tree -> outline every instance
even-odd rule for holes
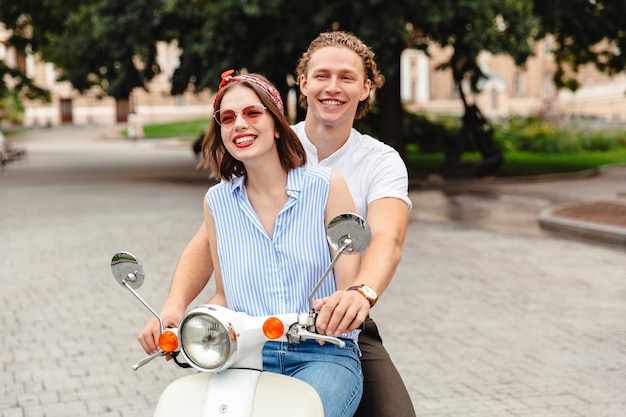
[[[46,0],[38,4],[14,0],[4,0],[0,5],[0,19],[13,34],[8,43],[24,53],[39,53],[44,61],[55,63],[61,72],[61,80],[68,80],[78,91],[83,92],[94,86],[100,87],[104,94],[119,100],[128,100],[132,91],[137,87],[146,88],[147,83],[158,73],[156,58],[155,33],[160,33],[160,2],[145,0]],[[20,78],[27,80],[23,72]]]
[[[580,85],[575,75],[581,65],[588,64],[594,64],[598,70],[612,75],[623,71],[626,67],[626,16],[623,12],[626,8],[626,0],[562,0],[546,1],[534,0],[534,13],[539,17],[540,21],[538,37],[543,37],[549,34],[553,35],[555,43],[553,52],[558,69],[554,75],[554,81],[557,88],[568,88],[575,91]]]
[[[494,54],[506,54],[512,57],[517,65],[522,66],[532,53],[532,41],[537,30],[538,20],[532,13],[532,0],[462,0],[458,1],[445,0],[422,3],[418,14],[417,9],[412,16],[417,16],[412,22],[411,28],[415,46],[428,53],[428,48],[433,43],[441,47],[449,47],[452,51],[451,58],[438,69],[450,69],[465,110],[462,127],[459,136],[447,145],[444,172],[457,175],[486,175],[496,170],[502,162],[502,152],[497,149],[490,134],[489,125],[476,105],[467,101],[464,89],[467,85],[473,92],[478,90],[480,81],[486,77],[481,68],[477,59],[481,51],[488,51]],[[482,164],[461,164],[462,155],[469,137],[474,137],[483,158]]]
[[[159,71],[156,59],[156,44],[160,23],[160,3],[148,0],[99,0],[78,7],[66,16],[61,32],[48,33],[49,42],[42,50],[44,59],[55,63],[62,73],[61,79],[70,81],[75,89],[83,92],[94,86],[98,87],[107,95],[119,100],[128,100],[133,90],[138,87],[145,89],[148,83]]]
[[[534,41],[552,32],[556,40],[555,55],[561,69],[556,75],[557,85],[575,88],[573,74],[581,64],[592,62],[600,69],[609,72],[622,71],[626,58],[621,52],[626,48],[625,34],[626,18],[621,11],[626,5],[626,0],[558,0],[551,2],[535,0],[398,0],[391,2],[383,0],[298,2],[289,0],[93,0],[44,0],[42,5],[33,6],[14,0],[4,0],[0,5],[0,21],[7,21],[16,34],[11,42],[24,50],[41,51],[45,59],[53,62],[62,69],[64,77],[82,92],[96,84],[107,94],[125,100],[136,87],[146,88],[146,84],[159,70],[156,63],[155,44],[159,40],[176,41],[181,49],[180,64],[172,78],[172,94],[179,94],[187,90],[215,89],[219,82],[221,72],[227,69],[246,69],[266,75],[285,96],[289,88],[286,77],[293,74],[296,62],[309,43],[319,32],[338,29],[348,31],[363,39],[376,53],[379,66],[386,79],[386,84],[377,94],[379,117],[378,135],[404,155],[405,141],[403,134],[399,81],[401,52],[410,45],[425,50],[432,44],[452,48],[453,54],[440,69],[451,69],[455,84],[476,90],[483,75],[477,57],[481,51],[510,55],[520,67],[532,53]],[[459,152],[449,158],[450,164],[459,164]]]
[[[388,81],[378,94],[381,112],[379,131],[383,131],[385,140],[404,154],[404,140],[402,136],[402,111],[399,82],[400,54],[408,44],[405,15],[412,1],[399,0],[391,4],[380,0],[299,2],[287,0],[264,1],[263,7],[255,0],[234,2],[229,0],[213,0],[199,4],[186,0],[173,0],[165,12],[167,24],[165,28],[166,38],[177,39],[181,49],[180,64],[173,77],[173,93],[180,93],[190,86],[197,91],[206,88],[214,89],[218,85],[222,71],[230,68],[239,69],[245,68],[265,75],[276,84],[283,97],[288,92],[287,76],[293,75],[297,60],[306,49],[310,41],[321,32],[335,29],[348,31],[363,39],[376,53],[379,66]],[[197,28],[193,31],[182,30],[189,27]]]
[[[25,97],[32,100],[37,99],[48,101],[50,100],[50,92],[37,86],[22,72],[13,68],[9,68],[4,62],[0,61],[0,120],[6,119],[14,123],[21,123],[24,109],[21,101],[21,97]],[[10,80],[9,85],[4,80]]]
[[[45,36],[41,35],[48,29],[35,30],[34,28],[58,28],[59,20],[54,18],[55,14],[49,6],[52,0],[41,5],[15,0],[3,0],[0,4],[0,21],[11,34],[7,42],[8,46],[13,46],[23,57],[28,52],[37,52],[40,44],[45,43]],[[21,98],[25,97],[32,100],[38,99],[45,101],[50,101],[50,92],[38,86],[20,69],[8,67],[4,62],[0,61],[0,113],[15,122],[19,122],[20,115],[15,113],[10,109],[22,109]],[[72,1],[64,3],[60,0],[59,4],[69,5]]]
[[[272,0],[264,2],[262,8],[258,1],[247,1],[215,0],[198,3],[187,0],[174,0],[169,3],[164,11],[163,40],[176,40],[181,50],[180,65],[174,73],[172,90],[173,94],[179,94],[190,87],[195,91],[206,89],[215,89],[219,83],[221,73],[228,69],[240,70],[244,69],[263,74],[275,84],[284,97],[288,91],[287,76],[293,74],[297,59],[313,37],[322,30],[318,24],[311,23],[303,24],[299,16],[311,16],[312,10],[311,2],[296,2],[285,0]]]
[[[378,135],[404,155],[405,145],[400,94],[400,54],[414,42],[426,50],[429,41],[454,48],[454,54],[444,68],[452,68],[455,81],[460,85],[466,78],[474,88],[483,74],[475,59],[482,50],[489,50],[495,53],[510,53],[519,64],[523,63],[533,50],[529,42],[538,21],[532,14],[532,0],[495,0],[427,1],[418,3],[410,0],[397,0],[391,3],[385,0],[296,2],[285,0],[267,1],[262,8],[254,0],[234,2],[225,0],[208,1],[201,5],[185,0],[174,0],[167,11],[178,30],[170,31],[172,38],[177,38],[182,51],[181,64],[174,76],[174,92],[179,93],[191,84],[195,89],[216,88],[221,70],[247,68],[264,74],[274,82],[282,93],[287,91],[286,76],[293,73],[296,61],[309,42],[321,31],[338,29],[353,33],[365,41],[376,53],[379,66],[386,79],[385,86],[376,93],[379,113]],[[184,27],[196,27],[200,31],[180,31]]]

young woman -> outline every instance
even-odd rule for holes
[[[328,168],[305,168],[306,154],[302,145],[284,117],[284,107],[279,94],[265,79],[256,75],[234,75],[229,71],[224,74],[214,105],[214,121],[203,142],[202,153],[203,162],[221,182],[208,190],[204,208],[205,222],[216,279],[216,294],[208,301],[256,316],[307,311],[309,295],[331,261],[333,253],[326,240],[325,229],[330,219],[342,212],[356,210],[347,185],[338,173]],[[340,335],[346,342],[346,348],[310,341],[295,345],[278,342],[267,342],[263,353],[265,370],[292,376],[307,382],[317,390],[322,400],[326,416],[353,416],[362,395],[362,377],[357,344],[358,330]],[[320,298],[329,296],[339,289],[346,289],[353,281],[360,265],[359,256],[344,256],[334,266],[334,276],[329,276],[318,292]]]

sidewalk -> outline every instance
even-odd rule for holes
[[[407,386],[419,417],[623,417],[626,409],[626,296],[624,250],[555,236],[538,228],[538,212],[561,204],[623,200],[626,170],[606,172],[587,178],[508,183],[484,180],[477,184],[444,184],[435,192],[411,191],[415,198],[401,260],[394,279],[372,312],[386,347]],[[139,294],[157,309],[163,304],[178,257],[202,221],[202,198],[207,188],[206,174],[194,169],[196,161],[189,148],[105,138],[94,128],[64,128],[34,132],[22,141],[29,151],[29,160],[10,166],[0,177],[0,275],[3,335],[0,339],[0,417],[151,417],[159,396],[170,382],[190,372],[165,361],[156,361],[136,372],[130,367],[144,356],[136,336],[152,315],[113,279],[110,269],[111,255],[125,249],[140,257],[146,268],[146,280]],[[215,292],[210,284],[191,305],[206,301]],[[520,233],[517,224],[532,225],[530,233]],[[511,224],[509,229],[494,227],[498,221]],[[474,215],[479,222],[463,221]]]
[[[535,193],[535,189],[544,188],[543,194],[550,196],[554,195],[558,203],[544,209],[538,215],[538,221],[541,228],[577,239],[608,244],[626,248],[626,164],[570,174],[560,174],[531,177],[498,177],[467,179],[445,179],[435,176],[426,180],[410,180],[410,187],[417,189],[451,189],[492,188],[506,189],[515,188],[525,188],[527,193]],[[51,129],[42,129],[28,134],[27,144],[59,148],[62,143],[75,149],[82,146],[93,148],[96,142],[103,145],[118,141],[123,145],[128,143],[119,137],[120,125],[106,126],[63,126]],[[159,146],[183,147],[177,140],[159,140]],[[152,148],[157,141],[142,141],[135,146]],[[580,187],[581,183],[586,181],[593,185]],[[563,180],[563,186],[553,186]],[[185,143],[185,151],[191,152]],[[199,178],[205,179],[201,174]]]
[[[539,215],[539,222],[542,228],[584,240],[588,240],[617,245],[626,248],[626,166],[616,166],[599,169],[595,175],[599,177],[606,176],[618,178],[624,178],[624,181],[606,182],[607,193],[612,194],[611,198],[604,198],[588,200],[580,200],[557,205],[542,211]]]
[[[545,229],[554,231],[578,238],[619,245],[626,248],[626,199],[616,200],[581,202],[559,205],[542,211],[539,216],[540,225]]]
[[[576,173],[517,178],[495,178],[448,180],[436,178],[426,181],[412,182],[412,186],[417,188],[480,189],[491,188],[523,190],[526,194],[539,194],[550,196],[558,202],[542,210],[538,215],[538,221],[541,228],[577,239],[614,245],[626,248],[626,165],[618,165]]]

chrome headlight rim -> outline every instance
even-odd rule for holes
[[[237,338],[235,330],[232,324],[219,317],[219,315],[212,314],[216,309],[206,305],[197,307],[187,313],[180,322],[179,330],[180,350],[184,358],[191,366],[200,371],[207,372],[219,372],[230,367],[236,357],[237,347]],[[225,354],[213,353],[219,357],[219,361],[209,366],[203,361],[199,359],[196,353],[198,341],[196,341],[196,349],[187,337],[187,333],[190,331],[189,326],[193,319],[205,320],[219,327],[218,332],[223,341],[220,345],[222,349],[226,350]],[[206,347],[212,343],[208,340],[204,343],[200,343]]]

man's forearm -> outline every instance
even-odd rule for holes
[[[393,197],[373,201],[368,207],[368,216],[367,221],[370,226],[372,234],[370,244],[363,256],[360,269],[354,284],[362,284],[367,285],[374,289],[380,296],[390,283],[402,256],[402,249],[405,238],[409,217],[406,203]]]

